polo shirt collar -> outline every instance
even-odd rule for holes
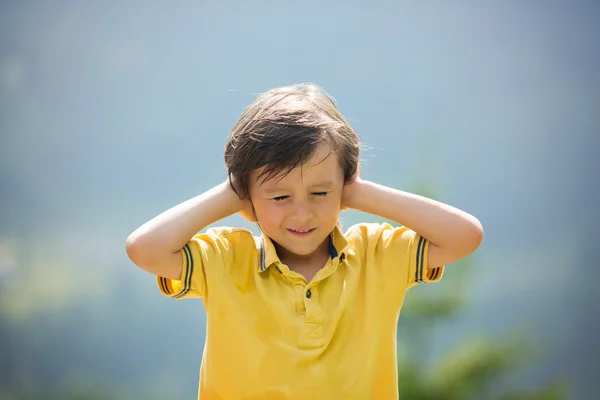
[[[272,265],[280,261],[273,243],[271,239],[261,230],[259,265],[258,272],[264,272]],[[348,245],[348,241],[342,232],[338,223],[329,236],[329,245],[330,255],[332,260],[339,257],[340,261],[344,260],[346,256]]]

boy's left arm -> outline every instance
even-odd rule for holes
[[[431,269],[457,261],[473,253],[479,246],[483,238],[483,229],[479,220],[470,214],[448,205],[422,196],[394,189],[368,181],[356,178],[354,182],[347,184],[344,188],[343,207],[373,214],[396,222],[415,232],[429,241],[428,261],[427,268]]]

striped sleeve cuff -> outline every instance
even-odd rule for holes
[[[159,289],[163,295],[176,299],[180,299],[194,297],[200,297],[199,293],[192,289],[192,277],[194,273],[194,261],[191,250],[188,243],[183,247],[182,252],[183,265],[182,266],[182,276],[181,280],[174,280],[167,278],[157,276],[157,281]]]
[[[436,268],[430,269],[427,268],[428,262],[428,254],[429,242],[423,237],[419,236],[416,252],[416,260],[413,280],[413,284],[424,283],[431,283],[439,281],[442,277],[444,269],[444,266],[440,266]]]

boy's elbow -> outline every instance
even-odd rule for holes
[[[180,281],[182,272],[182,267],[181,254],[178,252],[172,253],[156,252],[156,244],[141,236],[135,235],[135,233],[127,238],[125,246],[128,258],[139,268],[155,275]]]
[[[144,255],[148,252],[144,249],[148,248],[146,247],[142,239],[134,233],[130,234],[126,240],[125,247],[126,253],[129,259],[138,267],[143,268],[142,265],[144,265]]]
[[[476,218],[474,216],[467,237],[468,239],[465,241],[469,244],[466,246],[469,254],[474,252],[479,247],[483,240],[484,235],[484,231],[481,222]]]
[[[136,263],[135,261],[139,256],[139,247],[137,243],[136,239],[132,233],[131,235],[129,235],[126,241],[125,246],[126,253],[128,257],[132,262]]]

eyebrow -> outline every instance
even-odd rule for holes
[[[324,181],[311,185],[311,188],[334,188],[332,187],[336,185],[333,183],[335,182],[327,180],[329,181]],[[264,192],[266,194],[270,194],[279,192],[287,190],[285,187],[279,187],[273,186],[265,189]]]

